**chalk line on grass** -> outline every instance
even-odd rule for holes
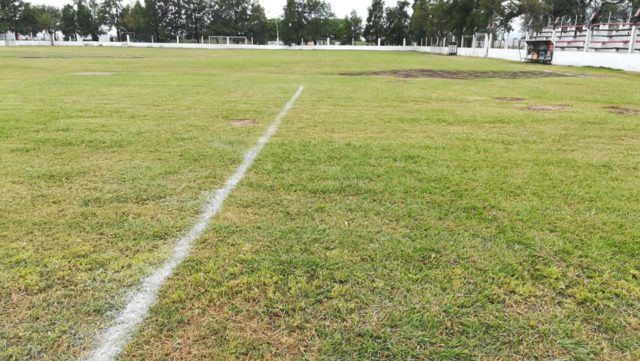
[[[115,359],[123,349],[139,324],[145,319],[151,306],[155,303],[159,289],[172,273],[178,265],[182,263],[190,251],[194,243],[204,232],[212,219],[222,208],[224,201],[244,177],[246,173],[270,139],[275,133],[286,116],[304,90],[304,86],[300,86],[292,98],[288,101],[283,109],[255,146],[246,153],[242,162],[235,171],[227,180],[224,186],[208,199],[198,221],[183,237],[178,240],[169,257],[160,268],[156,269],[152,274],[143,279],[142,286],[133,294],[125,307],[110,327],[103,331],[97,347],[91,353],[87,360],[94,361],[110,361]]]

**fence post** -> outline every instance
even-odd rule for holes
[[[230,45],[230,40],[228,36],[226,38],[226,45]]]
[[[472,36],[472,41],[471,48],[474,49],[475,49],[476,45],[476,36],[475,32]]]
[[[378,38],[378,47],[382,46],[381,45],[381,38]]]
[[[633,25],[631,30],[629,42],[629,53],[633,53],[635,50],[635,45],[637,34],[637,25]]]
[[[491,46],[492,36],[492,34],[485,34],[485,45],[484,43],[485,49],[485,57],[487,57]]]
[[[588,52],[589,50],[589,46],[590,46],[592,30],[588,28],[587,31],[585,39],[584,50],[584,52]]]
[[[130,35],[128,34],[126,34],[126,37],[127,45],[131,44],[130,43]]]
[[[406,38],[403,38],[403,47],[407,46],[406,45]]]

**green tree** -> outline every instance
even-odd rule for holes
[[[32,7],[30,3],[25,3],[19,16],[17,24],[17,32],[21,34],[27,34],[31,36],[40,32],[40,29],[38,21],[39,16],[38,12],[36,8]]]
[[[275,40],[277,39],[282,25],[282,21],[280,19],[272,18],[267,20],[267,25],[266,23],[267,31],[267,41],[271,40],[271,39]]]
[[[373,0],[371,5],[368,9],[368,14],[364,31],[364,36],[367,41],[371,43],[376,43],[378,38],[383,38],[385,33],[385,6],[383,0]]]
[[[267,20],[265,10],[257,1],[254,1],[251,6],[248,22],[248,34],[253,38],[255,43],[260,44],[266,44],[268,40],[269,29]]]
[[[186,30],[185,36],[192,39],[199,41],[203,35],[208,24],[208,8],[206,0],[184,0],[185,32]]]
[[[427,26],[428,33],[428,37],[440,38],[447,34],[447,26],[450,17],[448,13],[449,7],[445,0],[436,0],[430,7],[430,15],[429,20]]]
[[[312,40],[313,42],[317,44],[319,40],[325,39],[329,34],[329,20],[333,15],[331,11],[330,5],[323,0],[307,0],[304,6],[305,22],[304,30],[305,38]]]
[[[345,43],[344,39],[345,40],[348,36],[348,17],[343,18],[333,18],[329,19],[328,30],[329,37],[336,40],[342,42],[340,43]],[[348,39],[349,43],[352,41]]]
[[[283,42],[287,44],[295,44],[303,39],[306,22],[305,9],[305,3],[300,0],[288,0],[284,8],[284,17],[282,21],[280,30],[282,39]]]
[[[451,0],[451,2],[445,5],[442,13],[438,13],[445,19],[439,18],[440,26],[444,26],[438,34],[432,34],[439,38],[452,33],[457,38],[466,33],[471,34],[478,30],[486,31],[488,27],[486,14],[481,10],[475,8],[482,0]]]
[[[214,0],[212,12],[212,24],[211,22],[212,33],[218,35],[234,35],[238,36],[247,34],[249,19],[249,11],[252,5],[250,0]]]
[[[101,25],[106,26],[108,30],[115,29],[118,41],[122,40],[120,35],[123,30],[122,17],[121,13],[123,9],[122,4],[122,0],[103,0],[99,7],[97,20]]]
[[[62,9],[61,13],[60,24],[60,30],[64,36],[64,40],[69,40],[73,39],[76,40],[76,35],[78,32],[76,17],[76,11],[72,5],[65,5]]]
[[[36,6],[38,15],[38,19],[39,27],[40,31],[44,31],[48,33],[52,39],[55,37],[55,32],[60,30],[60,10],[57,8],[52,6],[40,5],[41,6]]]
[[[348,17],[344,17],[347,23],[347,35],[346,39],[342,39],[344,43],[349,43],[361,40],[363,33],[363,19],[359,16],[355,10],[353,10]]]
[[[404,40],[408,38],[410,17],[408,13],[409,2],[405,0],[399,0],[396,6],[387,8],[385,12],[385,33],[386,43],[394,45],[402,45]]]
[[[123,9],[121,15],[121,23],[124,31],[128,33],[132,33],[134,40],[149,41],[151,37],[150,28],[146,16],[147,14],[146,10],[139,1],[136,1],[134,5],[126,5]]]
[[[549,16],[549,10],[548,5],[546,2],[538,0],[521,0],[519,4],[519,12],[522,17],[522,23],[525,31],[530,29],[536,31],[540,31],[546,24],[545,17]]]
[[[429,9],[429,2],[426,0],[415,0],[413,6],[413,12],[411,16],[409,28],[409,32],[412,40],[420,44],[422,44],[428,33]]]
[[[145,0],[144,11],[144,17],[146,25],[146,32],[156,41],[163,41],[167,39],[168,29],[168,19],[170,6],[169,5],[170,0]]]
[[[77,27],[77,33],[83,37],[90,36],[94,42],[98,40],[98,35],[102,33],[100,29],[101,24],[99,22],[96,16],[97,11],[97,7],[94,6],[95,2],[87,4],[84,0],[76,0],[76,11],[75,15]]]
[[[172,40],[177,38],[181,38],[185,36],[184,0],[158,0],[158,8],[160,12],[162,21],[160,25],[160,31],[166,40]]]
[[[0,32],[4,33],[5,32],[10,31],[14,34],[16,39],[20,38],[19,37],[19,21],[22,12],[24,8],[24,3],[19,0],[0,0]]]

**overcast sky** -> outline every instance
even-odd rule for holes
[[[332,10],[338,17],[343,17],[355,9],[361,17],[366,18],[367,8],[370,4],[372,0],[326,0],[331,4]],[[282,10],[287,0],[258,0],[265,7],[268,17],[282,16]],[[60,7],[66,4],[72,3],[72,0],[26,0],[35,4],[41,4],[54,5]],[[124,3],[135,2],[135,0],[123,0]],[[395,1],[385,1],[389,3],[395,3]],[[144,4],[144,0],[140,1]]]

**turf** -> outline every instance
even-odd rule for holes
[[[640,75],[597,69],[545,68],[495,60],[442,57],[411,53],[210,51],[199,50],[1,48],[0,167],[0,359],[67,359],[85,356],[100,329],[107,325],[141,279],[165,258],[175,239],[195,221],[208,191],[219,188],[301,83],[307,88],[276,135],[188,259],[163,288],[156,306],[121,358],[125,360],[174,359],[422,359],[448,360],[580,359],[633,360],[640,358],[640,137],[640,116],[616,114],[606,107],[639,108]],[[403,79],[375,76],[342,76],[338,74],[413,69],[477,72],[558,71],[590,76],[522,79]],[[569,105],[556,111],[531,111],[528,106]],[[256,119],[257,125],[232,127],[233,119]],[[527,98],[521,102],[498,101],[496,97]],[[79,76],[80,72],[109,72],[103,76]]]

